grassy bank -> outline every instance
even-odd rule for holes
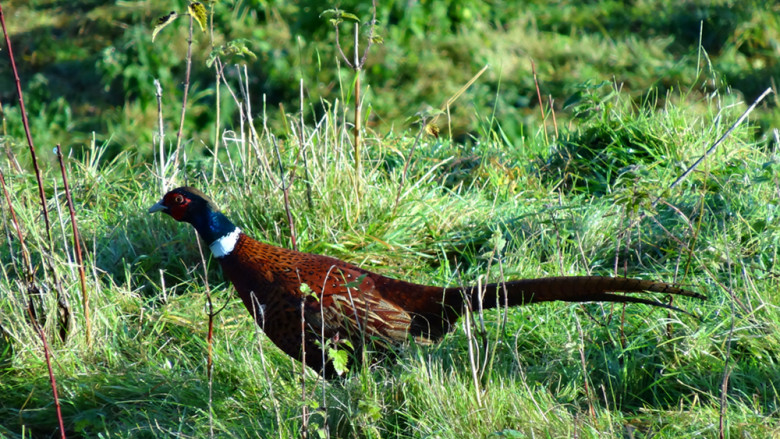
[[[48,342],[66,430],[69,437],[298,437],[305,426],[311,437],[719,437],[772,437],[780,434],[778,359],[780,355],[777,249],[780,236],[777,217],[780,170],[771,96],[678,186],[668,187],[734,123],[752,101],[724,80],[728,74],[709,63],[706,49],[693,50],[675,62],[687,87],[662,87],[653,67],[662,58],[638,50],[643,44],[618,28],[596,31],[581,22],[589,8],[531,6],[541,44],[533,55],[542,87],[553,85],[564,64],[581,75],[568,92],[543,93],[543,110],[504,105],[516,91],[507,78],[527,82],[532,100],[538,100],[532,75],[526,70],[510,71],[508,66],[528,58],[505,48],[494,48],[505,67],[493,69],[461,98],[463,114],[440,117],[438,139],[408,120],[402,129],[373,123],[376,112],[368,112],[360,167],[355,166],[350,101],[307,92],[302,103],[285,99],[287,119],[269,114],[256,100],[241,119],[236,110],[247,105],[235,76],[221,90],[222,98],[208,105],[194,97],[185,125],[221,133],[217,152],[211,134],[186,130],[177,166],[172,158],[179,103],[165,103],[166,140],[162,149],[117,147],[107,129],[79,148],[63,150],[80,235],[91,329],[89,333],[62,176],[46,140],[38,141],[50,230],[45,228],[34,173],[17,121],[9,115],[6,153],[0,166],[11,203],[3,202],[4,244],[0,248],[0,435],[17,438],[55,436],[57,421],[42,341],[31,322],[27,304],[32,303]],[[476,380],[469,361],[467,321],[435,347],[406,346],[393,361],[379,361],[350,371],[345,378],[326,383],[275,348],[257,328],[207,253],[204,268],[197,239],[190,227],[145,212],[168,186],[188,184],[206,191],[245,232],[265,242],[290,248],[292,231],[285,212],[283,184],[293,173],[289,205],[300,250],[334,256],[390,276],[437,286],[553,275],[605,274],[674,281],[708,296],[708,301],[678,300],[673,304],[694,315],[643,306],[545,304],[485,314],[488,342],[477,351],[480,367]],[[576,47],[630,47],[637,64],[630,82],[596,69],[597,60],[554,56],[542,47],[564,50],[568,41]],[[117,136],[153,138],[156,128],[154,104],[148,113],[117,125]],[[504,38],[517,29],[490,21],[492,10],[473,10],[473,29],[490,26]],[[208,376],[208,297],[221,312],[214,319],[213,377]],[[198,106],[211,115],[219,107],[225,117],[218,128],[198,120]],[[372,89],[365,103],[394,99],[390,90]],[[465,68],[444,96],[445,100],[474,74]],[[396,39],[389,9],[383,51]],[[549,29],[540,25],[558,17],[573,27]],[[259,95],[260,76],[251,74],[248,95]],[[452,45],[470,38],[465,28],[452,36]],[[33,136],[50,136],[43,117]],[[739,51],[735,41],[725,40],[720,52]],[[335,88],[344,97],[352,90],[350,81]],[[28,269],[16,224],[31,258]],[[465,137],[446,126],[464,127]],[[600,2],[602,15],[612,3]],[[128,101],[122,112],[138,108]]]

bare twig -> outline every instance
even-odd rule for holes
[[[189,33],[187,43],[186,67],[184,85],[183,95],[179,127],[177,132],[174,164],[173,172],[175,173],[178,169],[181,141],[183,133],[186,110],[190,81],[192,58],[193,29],[194,25],[194,19],[192,14],[188,14],[189,20]]]
[[[721,382],[720,396],[719,425],[719,439],[725,439],[725,425],[727,412],[728,398],[728,383],[731,370],[730,363],[732,354],[731,352],[732,338],[734,334],[735,324],[735,310],[734,301],[730,301],[731,316],[730,327],[726,341],[726,356],[724,360],[724,367]],[[725,245],[726,255],[727,272],[729,277],[729,286],[728,290],[732,297],[734,297],[733,289],[732,266],[731,258],[729,248]]]
[[[596,415],[593,402],[593,397],[589,387],[587,367],[584,350],[584,334],[579,320],[575,315],[575,320],[578,331],[580,343],[578,347],[583,374],[583,380],[589,408],[589,411],[594,423],[596,422]]]
[[[372,18],[369,24],[369,32],[367,37],[366,46],[361,57],[359,53],[359,23],[355,23],[354,32],[354,55],[352,63],[340,46],[339,35],[339,23],[337,19],[334,23],[336,42],[337,49],[343,61],[355,72],[354,99],[354,111],[355,115],[354,124],[354,163],[356,178],[359,174],[360,170],[360,161],[362,134],[362,115],[361,90],[361,72],[365,65],[369,51],[374,42],[374,33],[376,25],[377,1],[372,0]]]
[[[57,385],[51,362],[51,354],[44,331],[35,319],[33,314],[31,305],[27,308],[34,328],[41,339],[44,351],[44,356],[48,371],[50,381],[50,385],[52,389],[54,403],[60,430],[60,438],[65,439],[66,437],[65,428],[58,396]]]
[[[289,181],[286,182],[283,166],[277,142],[276,137],[272,135],[273,144],[279,165],[280,179],[282,187],[285,210],[290,229],[291,243],[294,250],[298,250],[294,223],[290,208],[289,194],[289,190],[294,180],[294,173],[290,171]]]
[[[24,104],[21,82],[15,62],[11,43],[5,22],[2,6],[0,6],[0,22],[4,35],[9,59],[13,72],[23,125],[29,149],[30,150],[32,163],[34,168],[38,185],[39,195],[49,243],[51,243],[51,238],[50,223],[43,183],[40,168],[38,165],[35,149]]]
[[[466,300],[464,305],[466,308],[464,313],[464,328],[467,339],[468,355],[471,374],[474,387],[476,400],[479,407],[482,407],[482,394],[478,371],[479,353],[477,352],[475,347],[476,341],[472,330],[474,325],[473,321],[473,308],[470,300]],[[478,285],[478,291],[481,291],[481,285]]]
[[[400,198],[402,189],[405,183],[408,169],[410,165],[411,159],[415,151],[427,123],[426,119],[424,117],[421,121],[421,126],[416,136],[415,137],[414,142],[406,160],[399,184],[393,207],[392,214],[393,216],[395,214]]]
[[[217,54],[216,61],[220,61],[214,63],[215,73],[215,102],[216,106],[215,113],[214,151],[213,160],[213,165],[211,179],[211,183],[214,184],[217,173],[217,165],[219,161],[219,154],[221,115],[221,98],[220,85],[222,72],[221,67],[221,61]],[[211,48],[214,49],[214,3],[211,3],[209,14],[209,43]],[[211,430],[211,436],[213,436],[213,427]]]
[[[559,134],[557,122],[555,113],[554,102],[552,95],[548,95],[549,101],[549,107],[551,112],[553,123],[555,135],[556,138],[560,137],[559,136]]]
[[[14,169],[17,173],[21,173],[22,171],[21,167],[14,153],[10,142],[5,142],[5,152],[9,162],[10,162]],[[5,114],[2,102],[0,102],[0,119],[2,119],[2,129],[0,133],[3,137],[8,135]]]
[[[731,126],[709,149],[668,187],[668,191],[674,188],[692,172],[697,168],[702,161],[715,151],[720,144],[736,129],[765,97],[773,91],[771,87],[765,90]],[[654,208],[661,200],[661,195],[651,204]]]
[[[16,231],[22,253],[24,276],[28,283],[28,287],[34,283],[33,270],[29,252],[25,243],[24,237],[22,233],[20,225],[7,188],[2,170],[0,168],[0,184],[2,187],[4,194],[11,216],[13,227]]]
[[[488,63],[473,76],[459,89],[442,104],[440,108],[440,112],[445,112],[448,116],[448,120],[450,120],[450,109],[453,103],[459,99],[461,95],[477,81],[486,71],[490,66]],[[437,122],[438,118],[441,113],[436,113],[432,118],[429,123],[435,124]],[[451,127],[448,131],[452,132]]]
[[[542,119],[543,127],[543,132],[546,144],[548,141],[547,137],[546,124],[546,119],[544,111],[543,103],[538,81],[537,75],[535,67],[535,63],[533,59],[529,57],[532,69],[533,78],[535,86]]]
[[[32,163],[35,171],[38,187],[38,191],[44,219],[47,238],[47,242],[49,249],[53,248],[53,243],[51,233],[51,228],[46,199],[40,168],[38,163],[34,145],[24,104],[21,82],[13,55],[13,52],[6,26],[2,8],[0,5],[0,22],[4,35],[9,58],[13,72],[23,125],[31,156]],[[59,317],[60,337],[64,340],[67,335],[67,329],[70,316],[70,309],[62,290],[56,271],[52,269],[52,274],[56,286]],[[43,257],[51,268],[51,263],[50,259]],[[30,303],[32,307],[32,301]]]
[[[299,148],[300,148],[303,160],[304,171],[305,175],[304,182],[306,189],[306,193],[307,203],[310,210],[313,209],[311,182],[310,183],[307,155],[307,147],[308,143],[304,141],[304,84],[302,76],[300,82],[300,116],[299,139]]]
[[[196,240],[203,270],[203,277],[206,295],[208,321],[207,344],[207,377],[209,396],[208,394],[209,417],[209,425],[210,437],[214,437],[213,418],[213,327],[214,318],[227,306],[227,301],[221,309],[215,312],[214,310],[208,278],[208,270],[203,250],[199,239]]]
[[[90,316],[89,299],[86,286],[85,272],[80,242],[80,236],[77,224],[75,211],[68,182],[66,169],[64,163],[60,144],[55,149],[60,167],[63,181],[65,194],[67,199],[72,228],[74,245],[79,274],[85,322],[86,338],[87,346],[91,346],[91,335],[92,329]]]
[[[361,88],[361,71],[363,67],[358,58],[359,54],[359,23],[355,23],[354,30],[354,58],[355,74],[354,97],[354,111],[355,115],[354,124],[354,138],[355,172],[357,177],[360,173],[360,158],[362,135],[361,137],[362,123]],[[370,47],[370,39],[367,46]]]
[[[222,78],[221,62],[214,62],[215,74],[215,98],[216,104],[214,146],[213,168],[212,170],[211,183],[214,183],[217,172],[217,165],[219,161],[220,128],[221,122],[220,120],[221,116],[221,76]]]
[[[762,100],[772,92],[772,88],[767,88],[743,113],[730,127],[724,134],[713,143],[709,149],[672,183],[668,186],[667,191],[671,190],[678,185],[700,165],[708,156],[712,154],[723,141],[740,125]],[[622,233],[626,232],[648,216],[648,213],[643,212],[626,227]],[[651,204],[654,209],[662,200],[663,195],[659,195]]]
[[[154,79],[156,101],[157,103],[158,127],[158,133],[157,137],[159,144],[159,164],[160,192],[164,194],[167,190],[167,186],[165,178],[165,169],[164,132],[164,127],[162,111],[162,88],[158,79]]]
[[[300,314],[301,320],[300,324],[301,344],[301,406],[302,414],[301,437],[304,439],[308,438],[308,427],[309,417],[310,417],[308,404],[306,404],[307,397],[306,386],[306,381],[305,377],[306,373],[306,339],[305,335],[306,330],[305,309],[305,298],[302,297],[300,303]]]

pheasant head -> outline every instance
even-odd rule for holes
[[[215,257],[224,257],[232,251],[241,232],[216,206],[206,195],[197,189],[190,187],[180,187],[165,194],[161,200],[149,208],[149,213],[161,211],[169,215],[178,221],[188,222],[194,226],[200,236],[209,246]]]

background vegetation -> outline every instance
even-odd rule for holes
[[[311,437],[769,437],[780,435],[780,339],[777,254],[779,178],[777,97],[772,93],[681,185],[667,189],[780,75],[780,8],[757,1],[725,2],[616,1],[566,2],[389,1],[379,4],[377,33],[383,41],[370,49],[362,79],[365,151],[356,170],[352,146],[354,73],[340,62],[333,26],[323,12],[338,7],[358,16],[364,30],[372,12],[370,1],[318,2],[247,1],[206,3],[213,16],[213,33],[195,30],[192,71],[179,164],[172,160],[185,80],[188,20],[179,18],[152,40],[152,23],[172,10],[186,12],[187,2],[3,1],[42,173],[51,229],[45,228],[8,58],[0,64],[3,158],[0,165],[10,201],[2,203],[4,243],[0,248],[0,436],[49,438],[57,433],[57,422],[42,344],[26,311],[31,299],[44,326],[69,437],[225,436],[298,437],[305,426]],[[256,328],[207,254],[205,271],[192,229],[145,213],[168,185],[193,184],[211,195],[244,230],[265,241],[290,248],[292,232],[286,217],[277,159],[295,177],[288,194],[300,249],[332,255],[389,275],[423,283],[447,285],[491,279],[595,273],[673,280],[707,294],[709,301],[674,303],[701,318],[644,307],[552,304],[509,311],[487,315],[491,366],[475,381],[466,355],[470,338],[462,327],[432,348],[402,348],[396,363],[382,362],[351,371],[345,379],[326,384],[275,349]],[[70,221],[59,167],[51,148],[62,144],[81,238],[92,327],[88,338]],[[226,81],[217,89],[211,48],[241,38],[257,58],[222,56]],[[419,134],[419,117],[430,117],[487,64],[491,67],[437,120],[441,135]],[[213,380],[207,376],[207,293],[223,311],[214,319]],[[160,154],[154,79],[161,81],[164,137]],[[14,214],[32,259],[32,282],[26,276]],[[351,52],[352,23],[341,23],[341,47]],[[66,299],[71,318],[64,332],[57,297]]]

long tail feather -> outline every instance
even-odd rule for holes
[[[614,294],[619,292],[632,293],[649,292],[705,299],[701,294],[683,289],[668,283],[637,279],[595,276],[574,276],[570,277],[553,277],[533,279],[526,279],[486,285],[480,292],[476,287],[455,288],[461,292],[461,297],[469,297],[473,306],[477,306],[481,295],[482,308],[492,308],[498,306],[516,306],[549,301],[589,302],[641,303],[681,311],[677,308],[656,300],[633,296]]]

